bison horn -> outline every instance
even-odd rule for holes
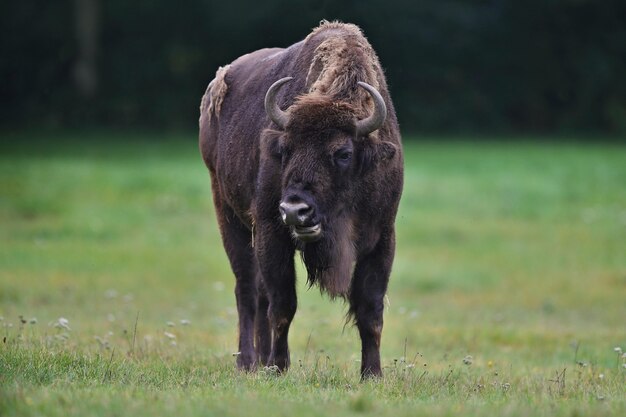
[[[276,102],[276,97],[277,93],[284,83],[291,81],[294,77],[285,77],[273,83],[269,88],[266,94],[264,103],[265,107],[265,111],[272,121],[282,129],[284,129],[287,124],[289,120],[288,114],[280,109]]]
[[[385,120],[387,111],[384,100],[379,92],[372,86],[364,82],[358,82],[357,84],[369,92],[374,101],[374,111],[372,115],[362,120],[357,121],[356,130],[357,136],[365,136],[381,127]]]

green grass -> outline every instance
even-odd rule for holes
[[[398,250],[390,285],[382,347],[385,379],[363,384],[358,382],[360,346],[356,330],[342,326],[346,305],[330,301],[299,279],[299,309],[290,334],[293,368],[284,376],[276,376],[270,368],[248,375],[235,370],[232,353],[236,350],[236,314],[232,278],[213,215],[208,175],[199,156],[194,136],[100,133],[41,134],[4,132],[0,152],[0,367],[0,416],[179,415],[330,415],[527,416],[626,415],[626,370],[614,347],[626,348],[626,146],[529,139],[522,142],[407,140],[405,189],[398,219]],[[55,326],[61,316],[68,319],[70,330]]]

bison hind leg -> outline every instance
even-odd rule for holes
[[[257,307],[257,267],[251,244],[251,233],[230,207],[221,200],[214,182],[213,189],[216,212],[223,242],[231,267],[236,279],[235,291],[238,315],[238,325],[239,335],[237,361],[237,367],[242,370],[251,371],[256,369],[257,363],[257,356],[254,345],[254,332]]]

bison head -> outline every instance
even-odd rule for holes
[[[304,243],[315,242],[325,237],[332,240],[337,240],[337,233],[351,234],[350,213],[357,209],[358,202],[367,189],[364,179],[371,167],[394,156],[396,149],[394,144],[370,137],[371,133],[382,127],[386,117],[386,105],[381,95],[374,87],[360,81],[358,85],[369,93],[374,103],[374,112],[360,121],[356,116],[357,112],[351,103],[337,102],[324,95],[310,94],[299,97],[287,111],[280,110],[276,102],[276,95],[280,88],[292,78],[287,77],[277,81],[268,89],[265,100],[265,108],[269,117],[281,130],[265,136],[263,145],[267,157],[272,158],[280,170],[281,195],[277,210],[284,224],[290,228],[293,237]]]

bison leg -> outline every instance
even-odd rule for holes
[[[257,270],[251,246],[251,233],[241,222],[230,207],[220,201],[219,197],[214,194],[214,200],[216,208],[216,212],[224,246],[236,279],[235,291],[239,321],[239,337],[237,363],[238,368],[245,370],[253,370],[256,366],[256,355],[254,347],[254,327],[257,303],[257,293],[256,280]]]
[[[269,312],[269,302],[260,272],[257,276],[258,291],[257,302],[257,310],[255,324],[255,341],[257,356],[257,358],[260,364],[267,365],[268,363],[271,350],[271,330],[268,316]]]
[[[383,326],[384,295],[385,296],[395,249],[395,241],[393,231],[385,236],[384,234],[374,251],[358,261],[355,268],[352,286],[350,293],[350,314],[354,317],[362,342],[361,379],[382,376],[380,357],[380,344]]]
[[[295,250],[288,235],[278,236],[272,232],[276,228],[272,225],[260,226],[256,235],[255,246],[257,258],[269,304],[268,317],[272,333],[271,344],[271,350],[268,361],[268,365],[276,365],[280,371],[286,370],[290,364],[290,358],[288,344],[288,336],[289,328],[296,311],[297,301],[295,282],[294,254]]]

